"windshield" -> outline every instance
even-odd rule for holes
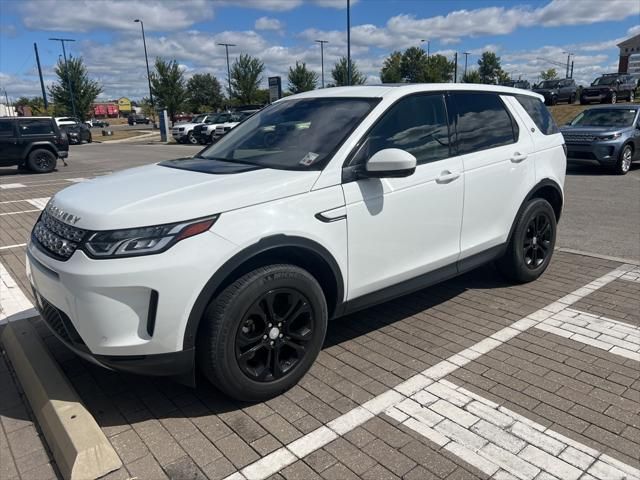
[[[204,123],[206,116],[207,115],[199,115],[197,116],[190,121],[193,123]]]
[[[545,81],[541,82],[538,88],[546,89],[557,88],[559,84],[560,80],[547,80],[549,81]]]
[[[595,80],[592,84],[593,86],[604,85],[610,85],[614,84],[617,78],[617,77],[612,76],[610,77],[600,77]]]
[[[293,170],[321,169],[353,129],[358,125],[377,103],[378,99],[364,98],[333,98],[310,98],[277,102],[252,116],[231,131],[218,142],[200,154],[202,158],[242,164],[250,164],[270,168]]]
[[[592,109],[590,110],[586,110],[579,114],[570,124],[573,126],[586,126],[609,127],[626,127],[631,126],[636,115],[636,109]]]

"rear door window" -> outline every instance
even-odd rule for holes
[[[559,130],[552,116],[542,101],[534,97],[523,95],[515,95],[515,97],[543,134],[548,135],[559,133]]]
[[[0,137],[10,137],[14,136],[13,121],[9,120],[1,120],[0,118]]]
[[[456,123],[458,154],[465,154],[511,144],[517,142],[519,131],[517,124],[513,119],[498,94],[483,92],[452,92],[451,96],[456,109]]]
[[[21,120],[18,125],[21,135],[48,135],[56,133],[53,128],[52,121],[48,119],[34,119],[30,120]]]

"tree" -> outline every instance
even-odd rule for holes
[[[453,61],[449,61],[445,56],[438,54],[430,56],[427,61],[427,65],[425,75],[421,81],[426,82],[431,82],[442,83],[451,81],[455,70],[455,65]]]
[[[230,97],[234,99],[241,104],[246,104],[257,103],[260,97],[258,93],[263,73],[265,68],[263,62],[258,59],[247,54],[241,54],[239,58],[235,60],[231,68],[231,88]]]
[[[53,114],[53,109],[51,105],[49,105],[49,109],[45,109],[44,105],[44,101],[42,97],[34,96],[36,97],[30,97],[22,96],[17,99],[14,103],[14,107],[28,107],[31,111],[31,115],[42,115],[44,114],[49,115]]]
[[[133,102],[132,102],[132,106],[140,106],[142,108],[142,112],[144,116],[150,117],[154,117],[155,115],[154,108],[151,103],[149,97],[143,97],[141,101],[140,101],[138,105],[133,105],[135,103]]]
[[[186,85],[186,104],[190,112],[195,113],[201,113],[215,110],[222,106],[223,102],[223,98],[219,81],[214,76],[209,73],[203,74],[198,73],[193,75],[188,81]]]
[[[482,79],[480,74],[478,70],[468,70],[466,74],[463,75],[462,80],[463,83],[482,83]]]
[[[307,69],[306,63],[300,63],[296,61],[295,67],[289,67],[288,80],[289,84],[288,87],[291,93],[295,94],[315,89],[318,82],[318,74]]]
[[[428,74],[427,70],[428,70],[427,56],[423,49],[418,47],[410,47],[402,54],[401,63],[401,75],[404,80],[413,83],[419,83],[427,81]]]
[[[401,70],[402,53],[399,51],[393,51],[384,61],[384,63],[380,73],[380,78],[383,83],[400,83],[404,81]]]
[[[184,103],[187,95],[185,83],[184,74],[180,68],[176,60],[169,61],[158,57],[155,61],[155,69],[151,74],[151,88],[156,105],[156,107],[166,110],[173,123],[177,112],[182,109]]]
[[[336,63],[331,71],[331,75],[334,81],[334,86],[343,86],[348,85],[348,63],[346,57],[341,57]],[[360,73],[354,60],[351,60],[351,85],[361,85],[365,83],[366,77]]]
[[[501,78],[504,79],[504,73],[501,67],[500,58],[494,52],[490,52],[483,52],[482,56],[478,61],[480,75],[482,83],[489,84],[495,84],[499,83]]]
[[[550,68],[548,69],[540,72],[540,78],[543,80],[553,80],[557,78],[558,76],[557,72],[555,68]]]
[[[80,120],[84,121],[90,113],[92,105],[96,98],[103,90],[101,85],[97,82],[89,78],[88,73],[83,61],[82,57],[70,57],[66,63],[60,58],[54,70],[58,78],[57,82],[51,85],[48,89],[54,104],[54,112],[58,115],[69,115],[73,113],[72,102],[72,97],[69,88],[69,80],[73,94],[73,102],[75,105],[76,113]]]

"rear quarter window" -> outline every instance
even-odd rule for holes
[[[543,103],[542,101],[534,97],[522,95],[516,95],[515,97],[543,134],[548,135],[559,133],[559,129],[549,111]]]
[[[22,136],[29,135],[50,135],[55,133],[52,121],[47,119],[35,119],[31,120],[21,120],[18,124],[19,130]]]

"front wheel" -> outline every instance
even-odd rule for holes
[[[631,103],[633,103],[635,99],[634,94],[634,93],[635,92],[631,91],[630,90],[629,97],[628,101]]]
[[[195,136],[193,132],[189,132],[187,138],[188,142],[195,145],[198,144],[199,141],[198,140]]]
[[[294,265],[278,264],[259,268],[246,274],[231,284],[214,299],[206,310],[198,336],[197,350],[199,366],[207,378],[222,391],[233,398],[244,401],[262,401],[280,394],[295,385],[309,369],[319,353],[325,338],[328,317],[326,301],[321,287],[310,273]]]
[[[611,98],[610,103],[613,104],[617,103],[617,95],[614,91],[611,96]]]
[[[544,199],[534,198],[527,203],[524,209],[517,219],[514,231],[504,256],[496,262],[501,273],[511,280],[521,283],[525,283],[535,280],[545,271],[549,264],[555,247],[557,223],[554,211],[551,205]]]
[[[620,175],[624,175],[628,173],[630,169],[632,161],[633,153],[633,148],[629,145],[625,145],[621,152],[614,168],[614,173]]]
[[[571,94],[568,101],[569,104],[574,104],[576,100],[576,96],[575,94]]]

